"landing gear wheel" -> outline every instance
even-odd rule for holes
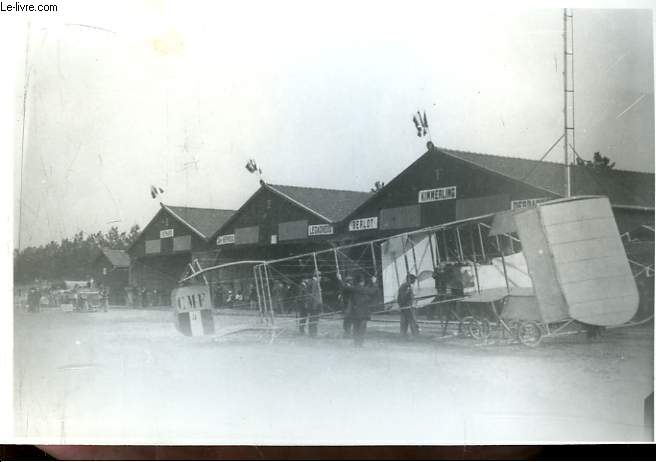
[[[542,333],[540,328],[536,322],[530,321],[525,321],[519,326],[518,333],[518,338],[520,342],[526,346],[533,347],[537,346],[541,341],[542,337]]]
[[[490,331],[490,325],[488,320],[484,319],[471,319],[468,325],[468,331],[470,335],[474,338],[478,340],[486,339],[489,335]]]

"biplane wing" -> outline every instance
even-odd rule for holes
[[[496,299],[501,298],[512,290],[520,288],[532,290],[532,281],[528,271],[526,260],[521,252],[511,251],[510,255],[500,256],[498,234],[514,232],[514,228],[493,234],[488,231],[498,219],[498,214],[490,214],[477,217],[455,221],[401,235],[391,237],[381,242],[383,290],[385,303],[393,303],[400,287],[409,273],[418,277],[413,288],[418,307],[433,302],[437,293],[433,272],[439,265],[447,263],[457,263],[465,281],[462,297],[467,301],[476,301],[480,299]],[[491,245],[495,246],[496,255],[489,252]],[[488,242],[491,237],[495,237],[494,244]]]

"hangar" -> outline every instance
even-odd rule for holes
[[[203,265],[213,264],[217,252],[208,252],[208,243],[213,234],[233,215],[234,210],[173,206],[160,203],[160,209],[143,230],[139,236],[127,250],[130,257],[129,285],[136,290],[149,292],[150,298],[149,304],[169,304],[170,292],[187,270],[190,263],[197,259]]]
[[[500,156],[440,148],[429,145],[430,149],[382,188],[379,192],[355,209],[341,224],[340,231],[346,241],[357,242],[504,210],[526,207],[547,200],[566,196],[565,165],[558,163]],[[604,195],[609,197],[621,234],[645,224],[654,227],[654,174],[612,169],[595,169],[587,166],[571,165],[572,195]]]
[[[342,190],[271,184],[261,181],[260,187],[224,225],[212,237],[211,242],[219,252],[217,263],[224,263],[247,260],[270,260],[314,251],[331,247],[335,241],[337,228],[348,214],[372,196],[370,192]],[[246,293],[252,282],[252,273],[248,267],[234,268],[218,277],[222,280],[229,280],[231,287],[222,289]]]
[[[129,255],[125,251],[121,250],[106,248],[101,248],[97,256],[92,263],[94,278],[96,282],[109,290],[109,304],[120,305],[125,303],[125,288],[128,284],[128,279],[130,263]]]

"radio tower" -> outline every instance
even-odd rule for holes
[[[563,72],[564,86],[564,158],[566,181],[566,197],[570,197],[572,193],[571,180],[571,164],[573,163],[575,154],[575,136],[574,83],[574,37],[573,14],[571,9],[565,8],[563,11],[563,46],[564,68]],[[572,154],[570,158],[570,151]]]

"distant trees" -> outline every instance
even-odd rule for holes
[[[369,190],[373,193],[376,193],[382,189],[385,185],[385,182],[381,181],[377,181],[374,183],[374,187]]]
[[[599,170],[609,170],[614,168],[616,162],[612,162],[609,158],[601,155],[599,151],[594,153],[592,161],[585,160],[577,156],[576,161],[577,165],[585,166],[591,168]]]
[[[86,234],[80,231],[71,238],[64,238],[60,242],[52,241],[47,244],[36,247],[28,247],[20,251],[16,248],[14,252],[14,282],[19,283],[31,282],[36,279],[49,280],[76,279],[83,279],[90,275],[92,270],[91,264],[102,247],[125,250],[131,243],[135,241],[140,231],[139,225],[135,225],[127,232],[119,232],[118,227],[113,227],[104,233],[100,231],[92,234]]]

